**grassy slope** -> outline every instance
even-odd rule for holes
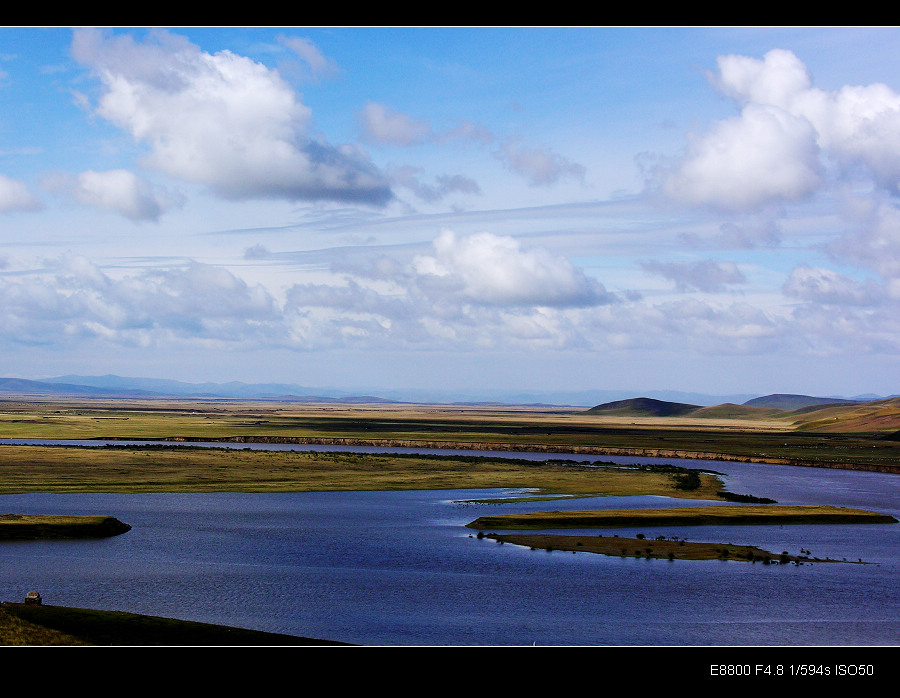
[[[301,646],[341,645],[341,643],[268,633],[230,627],[118,612],[40,605],[6,604],[0,605],[0,645],[88,645],[121,646]]]

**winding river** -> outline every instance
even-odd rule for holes
[[[655,507],[687,504],[658,497],[576,499],[548,502],[510,502],[507,490],[457,490],[447,491],[244,494],[33,494],[0,496],[0,513],[110,514],[134,526],[128,534],[97,541],[12,542],[0,544],[0,599],[17,600],[36,589],[48,604],[131,611],[367,645],[397,645],[822,646],[895,646],[900,638],[900,525],[740,526],[614,531],[620,535],[675,535],[689,539],[754,544],[775,552],[809,550],[813,556],[849,561],[845,564],[765,565],[734,561],[667,561],[541,551],[476,538],[464,525],[483,514],[558,509]],[[784,504],[824,504],[866,508],[900,517],[900,480],[897,475],[801,467],[663,460],[674,464],[720,471],[729,491],[773,498]],[[654,459],[577,455],[571,459],[635,463]],[[546,459],[548,455],[516,453],[510,457]],[[258,445],[265,449],[317,447]],[[488,498],[503,503],[473,503]]]

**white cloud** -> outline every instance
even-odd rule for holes
[[[719,73],[710,79],[722,93],[736,101],[741,108],[740,116],[717,123],[708,133],[694,139],[686,156],[664,181],[663,191],[674,199],[693,204],[704,204],[732,210],[747,210],[774,202],[796,200],[817,191],[827,181],[824,176],[830,165],[845,176],[866,176],[882,187],[897,193],[900,180],[900,96],[886,85],[846,86],[833,92],[814,88],[807,67],[790,51],[780,49],[769,51],[762,60],[741,56],[721,56],[718,61]]]
[[[458,238],[452,231],[444,230],[434,242],[435,255],[431,256],[419,256],[413,262],[419,277],[433,277],[439,287],[456,290],[472,302],[493,305],[520,305],[557,307],[594,305],[609,302],[611,297],[600,282],[590,278],[564,258],[555,256],[542,249],[522,249],[517,239],[484,233]]]
[[[545,186],[554,184],[563,178],[573,178],[582,182],[586,171],[582,165],[570,161],[564,157],[546,148],[526,147],[517,139],[509,139],[495,152],[495,156],[509,169],[526,178],[531,186]]]
[[[431,134],[430,126],[426,122],[418,121],[383,104],[368,102],[361,111],[359,117],[364,139],[372,142],[385,143],[401,146],[408,146],[425,141]]]
[[[889,201],[882,201],[875,198],[866,201],[853,200],[847,214],[849,230],[839,238],[828,245],[828,251],[841,261],[874,270],[885,279],[900,279],[900,211]]]
[[[290,49],[297,55],[304,65],[308,76],[316,80],[335,77],[340,71],[338,65],[331,59],[325,56],[311,40],[301,37],[279,36],[278,41]]]
[[[766,54],[761,61],[751,57],[735,55],[720,56],[717,60],[719,75],[711,75],[710,80],[726,95],[743,103],[753,103],[774,105],[788,109],[796,96],[806,93],[811,87],[812,80],[806,67],[790,50],[774,49]]]
[[[144,164],[175,177],[208,185],[221,195],[232,199],[255,198],[282,198],[290,200],[330,200],[382,204],[391,197],[384,179],[358,149],[332,146],[307,136],[312,113],[277,72],[228,50],[209,55],[182,38],[166,32],[155,32],[147,42],[138,44],[129,36],[108,37],[96,30],[76,30],[73,42],[73,56],[93,69],[104,87],[96,108],[97,113],[151,148]]]
[[[182,203],[182,197],[173,195],[152,185],[145,179],[127,170],[120,169],[102,172],[86,171],[73,176],[61,174],[49,175],[44,179],[44,186],[50,190],[64,192],[83,204],[116,212],[127,218],[137,221],[146,220],[157,221],[163,212]]]
[[[856,280],[828,269],[803,265],[794,269],[782,288],[786,295],[817,304],[864,306],[876,304],[883,299],[883,291],[871,282],[863,284]]]
[[[693,289],[705,292],[716,292],[724,290],[728,285],[741,284],[746,283],[746,278],[737,265],[732,262],[726,262],[710,259],[684,263],[653,261],[643,262],[641,266],[646,270],[660,275],[674,282],[679,290],[685,291]]]
[[[83,256],[61,259],[40,274],[0,279],[0,337],[15,343],[58,344],[79,337],[97,337],[119,344],[148,345],[173,341],[196,343],[269,343],[278,334],[280,311],[270,294],[259,286],[251,286],[223,268],[193,263],[184,268],[154,270],[114,279]]]
[[[740,117],[718,123],[711,132],[693,142],[689,152],[677,171],[665,180],[663,191],[673,199],[690,204],[709,205],[729,210],[749,210],[773,201],[798,199],[814,192],[822,181],[822,172],[814,130],[808,122],[777,108],[749,103],[744,109]]]
[[[389,174],[395,185],[410,190],[415,196],[424,201],[430,203],[441,201],[449,195],[456,193],[469,195],[480,194],[481,190],[477,182],[470,178],[463,175],[439,175],[433,185],[421,181],[420,176],[424,170],[410,166],[403,166],[389,170]]]
[[[29,211],[34,211],[38,210],[42,207],[37,200],[31,193],[23,182],[0,174],[0,212]]]

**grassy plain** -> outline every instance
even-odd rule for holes
[[[555,450],[600,454],[685,457],[875,469],[900,473],[900,400],[790,412],[724,405],[705,409],[684,417],[656,417],[592,414],[581,408],[566,408],[448,405],[322,405],[271,402],[128,400],[10,400],[0,401],[0,437],[11,438],[232,440],[423,446],[482,449]]]
[[[512,459],[453,456],[422,456],[196,448],[187,446],[144,447],[1,446],[0,451],[0,493],[49,492],[271,492],[517,488],[528,488],[568,495],[606,494],[623,496],[644,494],[714,498],[723,485],[715,475],[701,474],[701,487],[689,492],[677,489],[671,473],[610,467],[603,468]]]
[[[592,453],[784,463],[900,472],[900,441],[892,431],[899,428],[890,404],[879,414],[806,414],[798,415],[724,407],[682,417],[653,418],[636,415],[594,415],[575,408],[473,406],[321,405],[270,402],[52,399],[0,399],[0,438],[23,439],[216,440],[238,442],[282,442],[525,451]],[[159,445],[95,447],[1,445],[0,450],[0,493],[47,492],[280,492],[297,491],[506,488],[531,490],[549,495],[654,495],[719,500],[722,483],[713,473],[702,472],[689,490],[680,486],[678,471],[629,469],[486,457],[327,453]],[[321,644],[315,641],[234,634],[234,629],[189,627],[177,621],[91,611],[5,604],[0,607],[0,644],[185,644],[185,638],[195,637],[197,644]],[[589,549],[577,538],[566,537],[550,545]]]

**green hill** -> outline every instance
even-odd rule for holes
[[[664,401],[642,397],[610,402],[595,406],[586,411],[589,414],[597,414],[627,416],[648,416],[655,417],[688,415],[701,408],[700,406],[689,404]]]
[[[701,407],[690,414],[694,417],[713,419],[768,419],[780,417],[785,413],[781,410],[767,407],[740,405],[732,403],[724,403],[716,406]]]
[[[848,405],[857,404],[859,401],[839,398],[830,398],[793,394],[774,394],[751,399],[744,403],[745,406],[774,408],[787,411],[791,411],[815,406],[834,405]]]

